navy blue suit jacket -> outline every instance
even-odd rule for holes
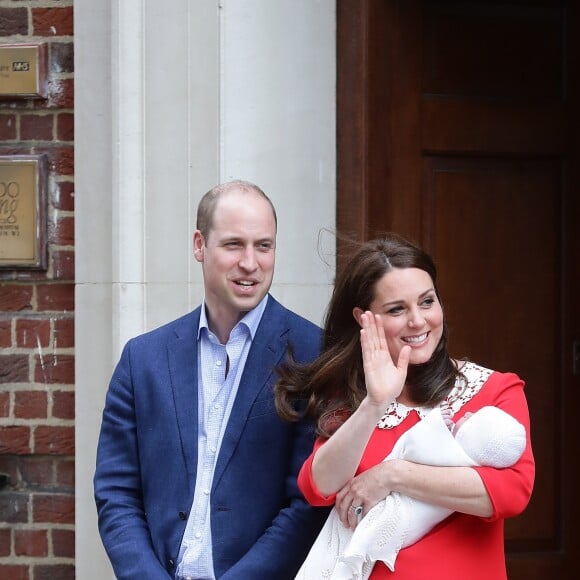
[[[198,423],[197,384],[197,334],[200,312],[199,306],[195,311],[160,328],[130,340],[125,347],[112,378],[107,395],[98,447],[94,484],[101,536],[117,577],[121,579],[166,579],[174,577],[176,560],[192,503],[196,479]],[[312,449],[314,434],[312,425],[305,422],[284,423],[277,416],[273,400],[274,367],[283,361],[289,346],[299,362],[311,361],[320,351],[321,329],[281,306],[271,295],[251,347],[217,461],[211,493],[211,521],[214,567],[217,578],[247,580],[293,578],[320,529],[328,512],[309,508],[298,489],[296,479],[298,470]]]

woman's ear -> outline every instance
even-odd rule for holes
[[[352,312],[353,316],[359,325],[360,326],[362,327],[361,318],[362,315],[364,311],[359,307],[354,307]]]

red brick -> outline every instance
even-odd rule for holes
[[[65,419],[75,419],[75,395],[73,391],[55,391],[53,394],[53,408],[52,415],[54,418]]]
[[[75,520],[75,504],[73,495],[55,494],[35,494],[33,498],[33,521],[36,523],[54,523],[73,524]]]
[[[70,73],[74,72],[74,47],[73,42],[55,42],[50,42],[50,71],[53,73]]]
[[[29,580],[29,570],[28,566],[24,565],[12,565],[8,564],[4,565],[0,564],[0,578],[8,580]],[[2,17],[0,13],[0,23]]]
[[[56,184],[56,189],[53,196],[52,203],[55,208],[67,211],[74,211],[74,182],[70,181],[61,181]]]
[[[34,349],[40,347],[48,347],[50,344],[50,321],[45,319],[16,319],[16,344],[18,347]]]
[[[38,311],[56,311],[60,312],[65,311],[71,312],[74,311],[74,284],[39,284],[37,287],[37,307]]]
[[[54,115],[50,114],[31,114],[27,115],[22,115],[20,121],[20,136],[22,140],[45,141],[52,141],[54,138]]]
[[[43,357],[35,356],[35,382],[47,385],[52,384],[74,384],[74,355],[48,355]]]
[[[65,488],[69,488],[74,491],[75,481],[75,464],[74,460],[56,460],[56,483],[58,487]]]
[[[11,555],[11,534],[10,529],[0,528],[0,557],[5,557]]]
[[[52,273],[52,278],[55,280],[71,281],[75,279],[75,255],[74,251],[64,250],[52,250],[52,265],[51,269]]]
[[[21,458],[20,469],[23,482],[29,487],[46,487],[54,485],[53,468],[54,462],[52,458],[28,457]]]
[[[27,426],[0,426],[0,453],[6,453],[19,455],[26,454],[30,454],[30,428]]]
[[[74,565],[59,564],[57,565],[36,565],[34,568],[34,580],[75,580],[75,569]]]
[[[29,381],[29,359],[27,355],[13,354],[15,355],[0,355],[0,384],[15,383],[24,383]]]
[[[11,486],[15,485],[19,482],[20,478],[19,473],[19,467],[21,458],[17,456],[11,455],[0,455],[0,472],[9,475],[9,480],[8,485]]]
[[[0,320],[0,348],[6,348],[12,346],[12,342],[11,329],[12,327],[11,320]]]
[[[14,413],[15,418],[26,419],[46,418],[48,416],[47,409],[47,393],[40,391],[19,391],[14,394],[15,398]]]
[[[75,341],[75,337],[74,318],[61,318],[54,320],[54,327],[53,344],[55,348],[65,348],[74,347]]]
[[[71,216],[60,217],[56,223],[51,222],[49,228],[49,239],[52,244],[62,246],[70,246],[74,245],[74,218]]]
[[[40,36],[69,36],[73,35],[73,7],[66,7],[64,8],[40,8],[32,9],[33,34]]]
[[[0,36],[24,35],[28,35],[28,16],[26,8],[0,8]]]
[[[21,529],[19,530],[14,530],[14,550],[16,556],[43,557],[48,556],[48,535],[46,530]]]
[[[39,103],[36,104],[37,107],[48,108],[59,108],[72,109],[74,106],[74,83],[72,79],[52,79],[47,84],[47,101],[43,101],[43,106]]]
[[[56,174],[60,176],[74,176],[74,150],[73,146],[60,146],[54,150],[53,163],[53,167]]]
[[[10,393],[3,391],[5,392],[0,392],[0,417],[9,417],[10,411]]]
[[[16,127],[16,116],[12,114],[8,115],[0,115],[0,141],[13,140],[17,138]]]
[[[26,523],[28,520],[28,511],[29,495],[20,493],[3,492],[0,496],[0,521],[4,523]],[[0,575],[0,579],[4,577]]]
[[[32,286],[20,285],[0,284],[0,311],[12,312],[33,309],[31,304],[32,300],[33,290]]]
[[[0,155],[12,155],[25,154],[30,152],[29,148],[25,148],[21,146],[6,146],[3,144],[1,144],[0,149]]]
[[[71,530],[53,529],[52,534],[53,552],[55,557],[59,557],[74,558],[75,554],[75,533]]]
[[[74,141],[74,115],[71,113],[63,113],[58,115],[57,116],[57,139],[60,141]]]
[[[75,438],[74,427],[46,426],[37,426],[34,431],[34,451],[36,454],[57,455],[74,455],[75,445],[74,447]]]

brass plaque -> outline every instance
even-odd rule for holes
[[[0,44],[0,98],[38,98],[45,97],[46,91],[46,44]]]
[[[46,267],[46,156],[0,156],[0,268],[18,269],[22,267],[41,269]]]

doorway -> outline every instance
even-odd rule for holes
[[[338,30],[338,175],[337,225],[340,233],[358,239],[368,239],[392,230],[419,243],[435,257],[450,330],[451,352],[497,370],[517,372],[525,381],[532,422],[532,440],[536,461],[536,480],[532,500],[522,516],[506,521],[506,549],[509,579],[569,578],[580,562],[580,547],[572,515],[579,513],[574,445],[579,436],[575,412],[580,402],[580,227],[578,128],[579,13],[574,2],[552,1],[340,0],[337,4]]]

